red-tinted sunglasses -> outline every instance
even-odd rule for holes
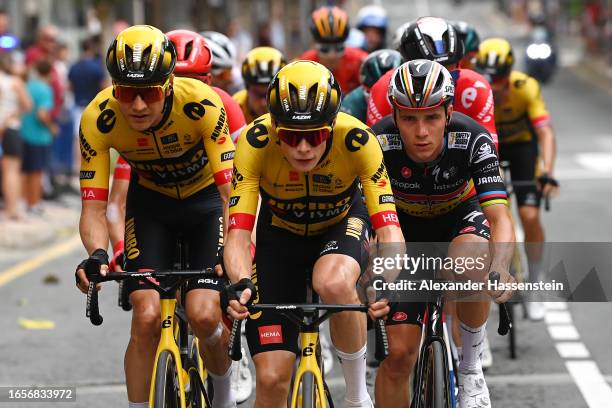
[[[297,147],[304,138],[308,144],[314,147],[318,146],[329,138],[331,134],[331,127],[327,126],[326,127],[315,129],[297,129],[281,128],[277,127],[276,131],[279,138],[282,142],[287,144],[292,147]]]
[[[114,86],[114,95],[117,100],[124,103],[132,103],[136,97],[140,96],[144,102],[148,104],[158,102],[164,99],[166,91],[169,81],[162,85],[139,87],[128,86],[116,84]]]

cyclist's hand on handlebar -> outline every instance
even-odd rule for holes
[[[490,271],[488,278],[492,282],[496,281],[500,284],[506,286],[510,286],[516,282],[515,278],[507,271],[503,272]],[[497,304],[501,304],[509,301],[514,293],[514,290],[506,289],[501,287],[501,290],[492,290],[488,292]]]
[[[545,173],[538,178],[538,188],[544,196],[557,196],[559,189],[559,184],[557,180]]]
[[[87,293],[89,284],[89,280],[87,277],[85,272],[86,266],[89,262],[93,262],[100,266],[100,270],[99,272],[101,276],[105,276],[109,270],[109,266],[108,255],[105,250],[101,249],[96,249],[90,256],[90,257],[84,260],[77,266],[75,274],[76,285],[82,293]],[[100,284],[96,285],[98,291],[101,287]]]
[[[250,278],[243,278],[238,282],[227,287],[223,291],[221,295],[221,304],[224,312],[228,314],[234,319],[242,320],[249,316],[247,306],[252,304],[253,300],[257,298],[257,290]]]
[[[374,285],[369,285],[366,289],[366,294],[368,302],[369,307],[368,311],[368,315],[374,320],[384,317],[388,314],[390,310],[389,305],[388,299],[384,298],[384,293],[382,296],[374,287]],[[384,281],[384,279],[380,278],[381,279]]]

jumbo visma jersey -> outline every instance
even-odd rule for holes
[[[80,176],[82,200],[107,200],[110,162],[109,149],[114,148],[129,164],[134,171],[138,183],[146,188],[177,199],[183,199],[212,184],[222,185],[231,181],[232,160],[234,155],[234,145],[229,134],[226,113],[220,98],[211,88],[199,81],[187,78],[174,78],[173,95],[167,98],[163,117],[159,124],[145,131],[138,131],[131,129],[119,109],[118,103],[113,96],[111,87],[102,90],[86,108],[82,116],[79,135],[82,158]]]
[[[381,149],[373,132],[355,118],[343,113],[338,113],[331,138],[327,140],[326,149],[320,161],[312,171],[306,173],[295,171],[281,153],[279,141],[268,114],[261,116],[248,126],[240,136],[234,164],[231,195],[229,203],[230,208],[229,229],[253,229],[258,202],[258,193],[261,193],[262,203],[259,217],[273,225],[299,235],[307,236],[320,234],[343,219],[356,200],[361,200],[360,183],[363,190],[369,215],[375,229],[387,225],[399,225],[393,197]]]
[[[550,116],[548,112],[544,101],[542,97],[540,87],[537,80],[519,71],[512,71],[509,78],[509,84],[510,88],[506,100],[495,105],[494,114],[500,143],[511,143],[528,142],[534,140],[535,128],[548,125],[550,124]]]
[[[477,197],[482,208],[495,204],[507,204],[507,196],[505,186],[499,171],[499,161],[492,138],[485,128],[469,117],[454,111],[446,132],[443,151],[438,158],[431,163],[417,163],[410,159],[405,152],[403,143],[398,130],[393,121],[392,115],[387,116],[375,124],[373,128],[384,152],[384,156],[397,207],[400,212],[414,217],[433,218],[447,214],[467,200]]]

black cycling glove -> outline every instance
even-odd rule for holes
[[[79,278],[77,274],[78,270],[82,269],[86,270],[87,263],[94,262],[100,265],[109,265],[109,258],[107,252],[103,249],[98,248],[89,257],[80,262],[76,269],[75,274],[76,284],[79,285]]]
[[[551,177],[546,173],[545,173],[538,177],[538,181],[540,185],[541,188],[543,188],[547,185],[551,185],[555,187],[556,187],[560,186],[557,180]]]
[[[221,298],[220,300],[222,311],[225,314],[231,300],[235,300],[239,301],[241,295],[244,290],[249,289],[251,290],[251,295],[248,302],[247,301],[247,306],[252,304],[254,300],[258,297],[257,289],[250,278],[244,278],[236,283],[228,286],[224,288],[221,292]]]

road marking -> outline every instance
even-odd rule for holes
[[[563,302],[543,302],[544,305],[547,310],[568,310],[567,303]]]
[[[32,258],[17,264],[1,272],[0,273],[0,288],[10,282],[35,270],[41,266],[51,261],[69,253],[82,245],[79,235],[76,235],[49,248],[38,255]]]
[[[597,172],[612,173],[612,153],[602,152],[593,152],[589,153],[579,153],[575,155],[575,160],[581,165],[586,168]]]
[[[561,357],[565,359],[574,359],[581,358],[585,359],[590,357],[590,355],[584,344],[580,342],[557,342],[555,345],[558,352]]]
[[[566,366],[590,408],[598,407],[609,407],[612,400],[612,390],[600,371],[595,362],[591,361],[567,361]]]
[[[569,340],[578,340],[579,336],[578,332],[573,325],[569,324],[570,325],[552,325],[548,326],[548,330],[551,338],[554,340],[568,341]]]
[[[545,320],[547,324],[571,324],[571,316],[569,312],[565,311],[547,311],[545,316]]]

